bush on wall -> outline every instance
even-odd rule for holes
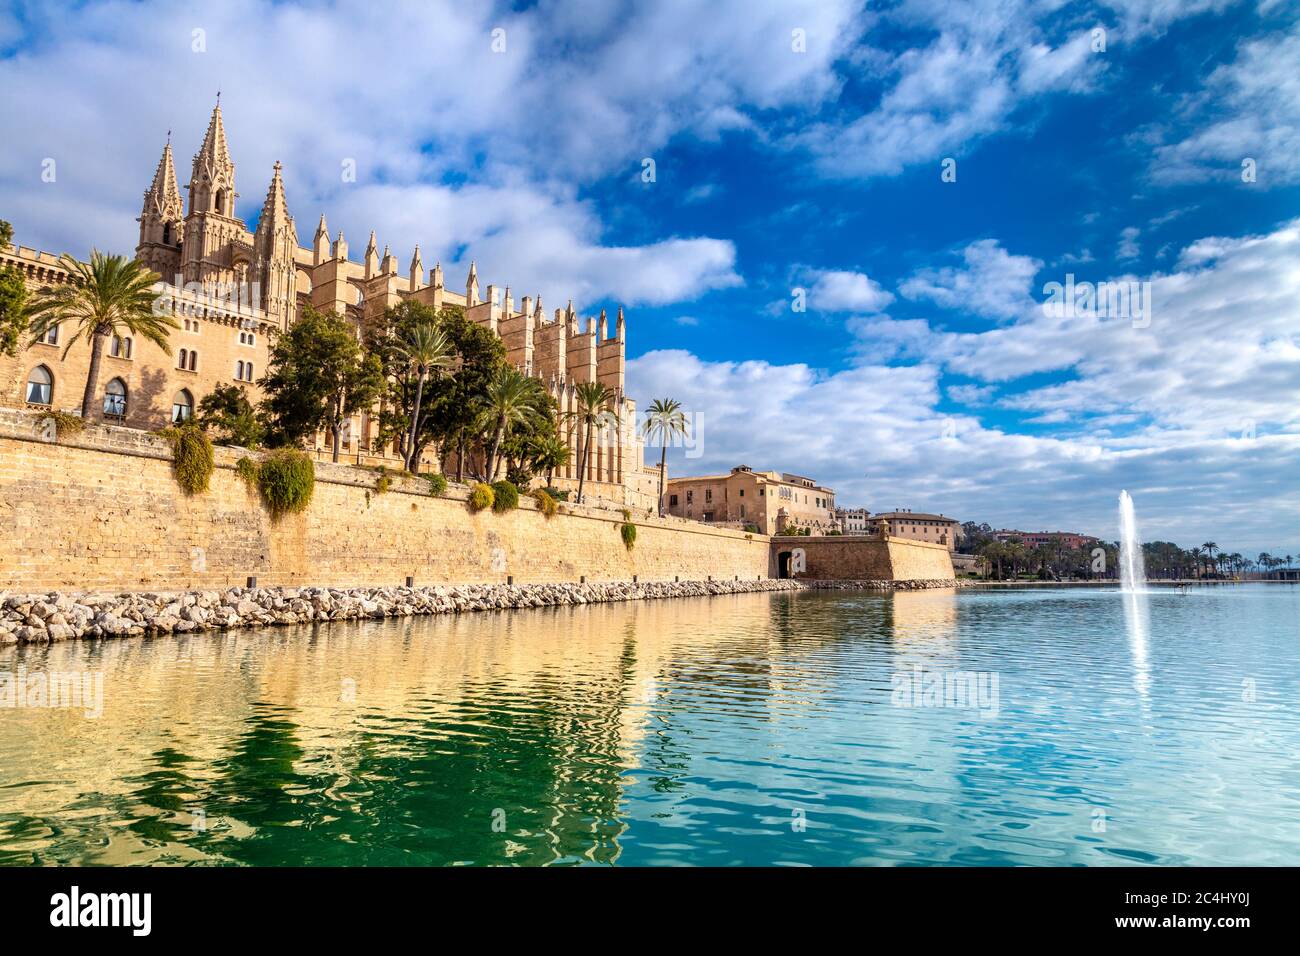
[[[260,467],[257,461],[248,457],[241,457],[237,462],[235,468],[237,474],[243,481],[250,491],[257,489]]]
[[[517,508],[519,499],[518,488],[511,482],[507,480],[501,480],[493,483],[491,487],[494,494],[493,510],[497,513],[502,513]]]
[[[428,480],[430,488],[430,494],[435,497],[440,496],[446,492],[448,485],[448,481],[444,474],[438,473],[434,473],[426,476]]]
[[[554,516],[558,511],[558,504],[555,498],[554,498],[543,489],[536,489],[530,495],[537,503],[538,508],[547,520]]]
[[[264,501],[273,517],[302,512],[309,506],[314,490],[314,462],[303,450],[283,449],[273,453],[264,460],[258,469],[258,486]]]
[[[473,485],[469,498],[469,506],[472,511],[477,512],[493,506],[495,498],[492,486],[479,482]]]
[[[186,495],[196,495],[207,491],[214,466],[213,445],[204,432],[195,425],[187,424],[181,426],[165,429],[161,434],[171,443],[173,455],[173,473],[180,488]]]
[[[84,427],[84,421],[78,416],[72,415],[56,409],[49,412],[44,421],[53,425],[55,437],[60,438],[80,433]]]
[[[637,529],[636,525],[629,521],[622,523],[619,527],[621,536],[626,549],[630,551],[634,546],[637,534]]]

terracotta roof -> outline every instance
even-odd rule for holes
[[[878,519],[888,519],[930,521],[935,521],[957,523],[957,519],[948,516],[916,512],[903,512],[895,511],[875,514],[871,517]]]

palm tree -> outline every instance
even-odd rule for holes
[[[415,473],[418,467],[416,442],[419,428],[424,385],[430,376],[436,376],[454,365],[455,359],[452,345],[442,330],[430,322],[423,322],[410,329],[403,341],[395,347],[395,352],[404,359],[408,367],[416,376],[416,392],[411,419],[405,466],[408,472]]]
[[[529,377],[510,366],[499,371],[489,384],[481,403],[478,427],[485,433],[490,431],[492,438],[485,463],[485,472],[488,482],[493,480],[497,469],[499,452],[506,435],[517,425],[530,423],[540,417],[547,397],[540,380]]]
[[[567,464],[572,454],[572,449],[557,435],[548,435],[539,442],[534,460],[535,467],[545,469],[547,487],[552,487],[554,470]]]
[[[179,326],[170,317],[154,312],[158,296],[153,287],[161,278],[136,261],[92,250],[90,263],[83,263],[65,253],[58,262],[68,275],[67,281],[60,285],[43,288],[34,296],[29,310],[32,345],[43,338],[62,322],[76,323],[76,330],[68,339],[63,355],[65,359],[72,346],[85,335],[90,340],[91,356],[81,409],[82,418],[89,420],[93,411],[104,349],[111,336],[126,333],[146,339],[159,346],[166,355],[172,354],[167,336]]]
[[[618,422],[618,417],[613,408],[615,393],[603,384],[596,382],[583,382],[575,386],[576,409],[566,414],[583,428],[583,440],[579,456],[579,481],[577,501],[582,502],[587,464],[590,456],[590,448],[593,428],[604,427]]]
[[[1202,544],[1201,546],[1206,555],[1206,572],[1208,576],[1210,564],[1215,563],[1214,553],[1219,550],[1217,544],[1211,541]]]
[[[647,437],[657,437],[661,445],[661,457],[659,479],[659,514],[662,518],[664,512],[663,503],[666,468],[666,450],[669,439],[677,435],[685,435],[687,431],[687,422],[685,414],[681,410],[681,403],[671,398],[653,400],[646,412],[646,419],[643,425],[643,431]]]

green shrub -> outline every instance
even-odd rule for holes
[[[83,430],[85,422],[78,416],[69,414],[59,410],[52,410],[45,417],[53,421],[56,439],[77,434]]]
[[[160,432],[171,443],[173,454],[173,474],[182,491],[188,495],[195,495],[208,491],[210,477],[214,468],[214,456],[212,443],[201,429],[191,423],[176,427],[170,427]]]
[[[569,491],[557,489],[552,487],[547,487],[542,490],[557,502],[566,502],[569,497]]]
[[[633,549],[636,540],[637,530],[637,526],[629,521],[620,525],[620,532],[625,548],[629,551]]]
[[[511,482],[507,480],[500,480],[491,485],[494,495],[493,510],[497,513],[502,513],[517,508],[519,499],[518,488]]]
[[[446,492],[448,485],[448,481],[446,476],[440,473],[434,473],[426,476],[430,486],[430,494],[435,497],[440,496]]]
[[[531,497],[537,502],[538,508],[547,519],[553,517],[558,511],[559,506],[555,498],[548,494],[546,490],[542,489],[538,489],[531,492]]]
[[[314,491],[314,464],[309,455],[302,451],[294,449],[283,449],[273,453],[264,460],[258,470],[258,486],[264,501],[273,517],[302,512],[308,507]]]
[[[258,485],[260,466],[256,460],[246,457],[241,457],[237,462],[235,468],[236,473],[244,482],[247,488],[251,491],[257,489]]]
[[[469,505],[471,510],[476,512],[493,507],[495,498],[493,487],[485,483],[479,482],[472,486],[469,498]]]
[[[375,491],[378,496],[385,493],[391,488],[391,477],[385,466],[379,466],[379,475],[377,479]]]

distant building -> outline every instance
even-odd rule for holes
[[[728,474],[672,478],[666,484],[664,509],[667,514],[695,520],[741,527],[752,525],[765,534],[773,534],[790,525],[809,529],[815,534],[823,534],[837,528],[833,490],[819,485],[812,479],[793,474],[754,470],[747,465],[734,467]]]
[[[960,533],[960,523],[954,518],[938,514],[901,510],[876,514],[871,517],[871,525],[878,529],[882,522],[888,522],[890,536],[941,544],[945,545],[949,551],[953,551]]]
[[[1049,532],[1045,531],[1031,532],[1006,529],[995,531],[992,535],[1000,542],[1006,542],[1017,539],[1029,549],[1050,544],[1054,540],[1059,541],[1063,547],[1070,550],[1089,549],[1100,543],[1098,538],[1071,532]]]
[[[869,523],[870,513],[865,507],[855,509],[836,509],[836,517],[840,530],[847,535],[861,535],[874,533],[875,529],[871,528]]]

